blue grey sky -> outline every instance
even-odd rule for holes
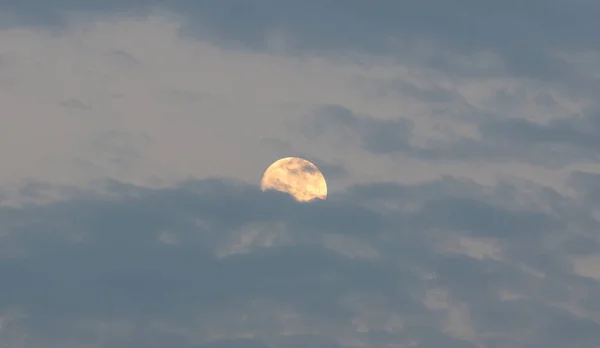
[[[147,348],[412,347],[479,348],[597,348],[600,344],[600,121],[600,23],[600,2],[591,0],[456,1],[324,0],[289,1],[179,0],[150,1],[0,0],[0,334],[0,348]],[[270,163],[285,156],[301,156],[317,164],[329,182],[328,200],[301,205],[285,194],[259,191],[260,176]]]

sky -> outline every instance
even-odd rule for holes
[[[265,348],[294,347],[597,348],[600,343],[600,93],[600,2],[592,0],[421,0],[345,0],[210,0],[119,1],[113,0],[0,1],[0,347],[21,348]],[[280,157],[300,156],[318,165],[328,181],[328,200],[302,204],[279,192],[262,192],[258,187],[265,168]]]

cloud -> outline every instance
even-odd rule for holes
[[[580,171],[574,171],[571,175],[567,183],[571,186],[582,195],[587,203],[595,207],[600,201],[600,175],[596,173],[592,173]]]
[[[0,121],[0,343],[13,347],[381,347],[385,346],[504,347],[595,347],[600,340],[598,206],[597,77],[596,4],[589,2],[539,1],[498,3],[462,1],[450,4],[429,0],[415,5],[380,0],[368,5],[354,1],[304,2],[293,5],[263,0],[253,3],[172,1],[168,3],[60,1],[49,4],[26,0],[0,8],[0,104],[4,106]],[[257,186],[264,169],[278,157],[301,156],[316,164],[329,180],[328,200],[305,205],[277,192],[261,192]]]
[[[402,154],[425,160],[484,161],[518,161],[551,168],[559,168],[574,163],[589,161],[597,162],[597,151],[600,146],[596,110],[587,110],[583,114],[560,119],[555,119],[543,124],[518,117],[509,117],[495,114],[487,115],[480,109],[482,116],[470,124],[475,127],[477,134],[469,136],[456,136],[445,140],[429,139],[424,146],[413,145],[414,131],[414,122],[408,118],[400,118],[389,120],[378,119],[368,115],[360,115],[340,105],[326,105],[317,108],[312,118],[305,119],[293,130],[311,138],[328,138],[334,136],[343,137],[350,146],[357,146],[374,155],[389,155]]]
[[[580,139],[550,149],[538,140],[517,145],[509,135],[497,134],[514,122],[532,123],[529,130],[564,127],[575,136],[593,137],[583,123],[575,127],[559,122],[574,115],[591,115],[595,102],[586,93],[567,83],[552,83],[505,71],[492,76],[486,73],[504,59],[484,50],[457,54],[448,59],[463,67],[445,71],[425,64],[416,65],[407,58],[391,60],[374,52],[357,60],[348,59],[348,51],[340,50],[327,54],[309,50],[278,53],[229,45],[210,30],[207,38],[188,35],[185,28],[189,23],[210,24],[175,12],[142,12],[150,15],[110,14],[109,2],[105,11],[66,16],[63,27],[35,30],[20,23],[29,11],[23,7],[12,12],[15,25],[3,30],[2,72],[3,104],[8,112],[2,122],[4,149],[20,148],[19,158],[4,152],[2,157],[10,160],[0,180],[11,187],[25,178],[64,184],[82,184],[106,176],[129,182],[157,186],[168,185],[191,176],[201,177],[233,174],[250,181],[277,156],[302,155],[325,165],[342,166],[347,173],[361,172],[375,180],[392,180],[391,171],[378,169],[389,165],[389,159],[371,156],[371,151],[380,154],[400,151],[436,167],[430,175],[462,175],[484,181],[498,172],[487,158],[531,163],[555,182],[567,176],[546,170],[593,160],[593,146]],[[368,152],[344,152],[348,139],[332,144],[329,138],[311,140],[291,132],[290,127],[322,105],[336,106],[365,117],[359,122]],[[561,51],[573,69],[594,70],[593,53]],[[465,160],[476,161],[483,172],[458,170]],[[125,160],[109,150],[128,145],[130,159]],[[362,181],[361,175],[346,175],[333,183],[346,183]],[[446,54],[441,46],[433,45],[426,49],[439,56]],[[404,173],[403,180],[422,180],[421,175]],[[584,77],[572,75],[577,87],[586,84]],[[57,10],[78,9],[64,2]],[[37,140],[23,146],[23,138]],[[455,161],[453,168],[439,161]],[[44,128],[31,128],[29,124],[43,124]],[[515,175],[524,175],[522,170],[514,170]]]
[[[82,192],[63,202],[2,209],[4,234],[2,308],[16,308],[28,314],[6,330],[25,330],[37,340],[59,345],[63,338],[84,343],[87,335],[103,335],[99,328],[77,326],[82,317],[108,323],[119,319],[139,324],[121,337],[123,341],[133,339],[141,342],[168,337],[169,344],[197,344],[218,338],[231,339],[242,333],[270,347],[285,335],[314,336],[323,342],[370,342],[374,345],[415,340],[424,344],[432,339],[465,348],[485,343],[501,346],[515,342],[552,346],[548,336],[563,337],[571,332],[579,332],[572,342],[592,347],[598,339],[597,310],[584,305],[600,293],[598,285],[571,270],[569,254],[560,248],[567,241],[579,237],[564,235],[565,224],[572,223],[559,208],[546,212],[539,209],[512,210],[475,183],[462,183],[449,179],[411,187],[388,183],[387,195],[378,195],[378,185],[358,186],[319,206],[297,203],[285,195],[260,192],[256,186],[233,181],[209,179],[184,183],[175,188],[151,189],[124,186],[120,197],[98,197]],[[457,185],[471,186],[472,193],[461,198],[448,189],[438,191],[435,196],[427,194],[433,186],[450,188]],[[373,199],[396,204],[394,210],[379,210]],[[417,207],[402,207],[411,201],[411,194],[424,199]],[[178,243],[167,243],[159,237],[168,232]],[[50,322],[60,335],[49,342]],[[551,248],[540,247],[557,239],[565,240]],[[495,243],[493,254],[480,252]],[[586,215],[582,206],[568,206]],[[519,331],[527,324],[529,334]]]

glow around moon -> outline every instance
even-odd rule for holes
[[[325,178],[319,169],[312,163],[304,159],[295,157],[288,157],[280,159],[269,166],[266,170],[261,181],[261,190],[275,190],[287,193],[293,196],[298,202],[306,202],[318,199],[325,200],[327,196],[327,186]]]

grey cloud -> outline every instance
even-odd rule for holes
[[[359,115],[342,106],[336,105],[326,105],[318,108],[315,116],[307,121],[302,120],[300,125],[295,129],[291,128],[292,131],[298,131],[310,138],[327,137],[331,136],[340,137],[344,137],[348,132],[357,134],[360,138],[361,144],[366,150],[375,154],[385,154],[402,151],[406,151],[411,149],[409,142],[412,129],[412,122],[405,119],[399,119],[395,121],[380,120],[376,120],[365,115]]]
[[[262,343],[255,340],[243,339],[238,340],[221,340],[214,342],[202,345],[202,347],[207,348],[267,348],[268,346]]]
[[[60,102],[60,105],[64,107],[70,109],[85,110],[89,110],[92,108],[91,107],[82,101],[77,99],[67,99],[67,100]]]
[[[416,86],[401,79],[395,78],[383,81],[375,79],[360,79],[361,83],[366,90],[371,93],[378,96],[405,96],[412,97],[418,100],[434,105],[448,103],[465,103],[464,98],[456,91],[451,89],[438,86],[430,88],[424,88]]]
[[[337,179],[342,178],[348,174],[347,169],[342,164],[338,163],[330,163],[322,160],[313,156],[302,154],[297,155],[293,155],[295,156],[306,159],[313,163],[323,174],[326,178],[333,179]]]
[[[483,138],[492,140],[509,142],[514,144],[521,149],[531,147],[538,144],[565,144],[582,149],[597,149],[600,144],[598,138],[600,127],[600,118],[597,110],[588,110],[582,115],[552,121],[547,125],[539,125],[523,119],[515,118],[507,118],[494,120],[487,123],[483,123],[480,128]]]
[[[481,141],[459,141],[454,144],[447,144],[449,154],[462,152],[468,157],[514,159],[549,167],[558,167],[579,161],[588,160],[596,161],[598,157],[600,129],[598,125],[598,110],[586,110],[583,115],[570,116],[564,119],[554,120],[545,125],[539,124],[518,117],[488,117],[479,121],[478,128],[481,134]]]
[[[304,347],[309,346],[317,348],[324,348],[328,347],[335,348],[339,348],[342,346],[333,340],[324,338],[317,335],[290,335],[290,337],[283,338],[281,346],[289,347],[294,348],[300,348]]]
[[[600,325],[556,308],[555,304],[570,301],[585,303],[600,294],[600,284],[574,274],[566,262],[576,252],[566,250],[562,245],[578,236],[565,234],[565,224],[586,216],[597,230],[598,224],[584,207],[555,193],[552,212],[513,210],[508,208],[519,198],[519,190],[505,184],[491,190],[471,182],[449,178],[412,187],[384,183],[357,186],[337,194],[337,198],[314,204],[301,204],[280,193],[263,192],[247,183],[215,179],[185,182],[174,188],[152,190],[112,181],[107,182],[108,198],[73,191],[69,200],[50,204],[0,209],[4,245],[24,251],[21,255],[3,259],[0,268],[4,286],[0,287],[0,311],[17,306],[29,315],[17,324],[41,340],[52,332],[62,332],[57,338],[73,339],[78,318],[122,318],[143,323],[153,320],[185,324],[218,320],[215,314],[241,316],[255,301],[271,303],[280,308],[294,308],[300,320],[324,326],[317,338],[297,336],[298,343],[316,341],[323,346],[340,338],[334,333],[349,326],[353,317],[369,316],[369,310],[386,319],[391,313],[403,317],[404,328],[386,331],[376,321],[368,322],[370,333],[353,333],[377,345],[414,340],[426,344],[472,347],[470,342],[453,337],[442,329],[447,306],[462,302],[469,313],[477,334],[495,334],[489,346],[535,346],[560,347],[552,337],[573,335],[573,345],[592,347]],[[354,238],[371,246],[381,255],[374,259],[350,258],[332,251],[320,242],[322,236],[333,233]],[[499,259],[474,257],[447,251],[453,238],[494,239],[503,250]],[[295,242],[264,244],[250,242],[244,252],[218,258],[214,252],[225,245],[243,242],[238,232],[250,227],[265,235],[290,234]],[[264,339],[280,336],[257,318],[273,316],[268,306],[248,319],[257,334],[256,342],[217,342],[218,346],[263,344],[273,346]],[[423,302],[428,291],[441,288],[449,295],[438,310],[429,309]],[[154,333],[155,341],[187,348],[189,341],[176,333]],[[148,342],[149,337],[141,323],[130,342]],[[167,230],[179,242],[166,245],[158,237]],[[500,300],[500,290],[516,294],[521,299],[510,301]],[[352,298],[378,300],[355,309]],[[523,271],[521,264],[548,275],[541,278]],[[552,248],[543,246],[558,238],[566,242]],[[525,324],[534,336],[520,332]],[[594,231],[583,231],[584,235],[592,237]],[[404,209],[409,202],[418,208]],[[124,343],[115,338],[113,347]]]
[[[112,52],[112,54],[113,58],[120,64],[125,66],[128,67],[133,67],[141,64],[141,62],[135,57],[129,53],[125,51],[121,50],[116,50]]]
[[[554,81],[573,87],[586,83],[587,87],[599,87],[590,79],[577,73],[569,63],[553,55],[557,51],[573,49],[578,50],[599,50],[600,46],[595,35],[598,30],[596,15],[600,10],[600,5],[593,1],[539,0],[497,2],[464,0],[450,3],[438,0],[411,2],[380,0],[367,3],[360,1],[306,1],[296,4],[267,0],[246,3],[230,0],[216,2],[204,1],[176,0],[165,3],[134,0],[124,1],[82,1],[64,0],[48,3],[35,0],[25,0],[3,4],[2,9],[18,13],[21,21],[34,25],[62,24],[65,11],[82,11],[90,13],[123,12],[138,12],[158,7],[164,7],[190,17],[192,23],[184,32],[196,35],[207,35],[221,43],[235,41],[240,42],[251,48],[264,49],[269,47],[266,38],[274,29],[285,32],[294,49],[347,52],[360,51],[401,57],[454,74],[500,74],[507,73]],[[420,39],[434,42],[444,51],[456,54],[470,54],[482,51],[490,51],[499,54],[504,60],[503,66],[481,69],[459,65],[440,51],[433,54],[419,52],[417,43]]]
[[[567,182],[569,186],[570,186],[579,192],[584,198],[588,204],[592,204],[594,207],[600,203],[600,174],[595,173],[591,173],[579,171],[574,171],[570,176]]]
[[[317,166],[326,178],[335,179],[343,178],[348,175],[348,171],[343,164],[336,162],[328,162],[314,156],[297,150],[288,142],[279,138],[273,137],[261,137],[258,142],[267,149],[268,149],[276,153],[276,156],[281,157],[298,157],[306,159]]]
[[[600,175],[576,171],[568,182],[580,196],[572,200],[547,187],[523,187],[507,182],[491,187],[449,177],[418,185],[375,183],[353,186],[323,202],[303,205],[278,192],[263,192],[248,183],[213,178],[187,181],[170,188],[152,189],[107,180],[101,196],[72,187],[57,188],[44,182],[29,182],[17,192],[35,201],[56,188],[64,201],[0,208],[0,342],[26,347],[77,347],[94,344],[113,347],[341,347],[360,339],[373,347],[416,342],[422,346],[475,347],[477,339],[486,347],[596,347],[600,339],[600,281],[578,274],[572,260],[600,254],[599,223],[592,213],[600,201]],[[571,50],[598,50],[596,14],[600,5],[587,1],[541,0],[499,2],[462,0],[453,3],[429,0],[409,4],[401,1],[309,1],[290,3],[267,0],[254,2],[177,0],[164,3],[141,1],[22,1],[0,4],[0,10],[17,12],[17,24],[62,26],[67,11],[76,10],[97,14],[130,12],[137,15],[155,5],[178,11],[193,19],[181,35],[204,35],[222,45],[235,40],[252,49],[270,50],[266,36],[280,28],[293,49],[348,55],[356,51],[392,56],[410,67],[427,65],[453,76],[477,78],[511,74],[555,82],[575,94],[600,90],[596,80],[580,75],[578,67],[550,53]],[[558,167],[584,160],[598,160],[600,124],[596,108],[542,125],[522,118],[514,105],[525,101],[522,91],[498,93],[486,110],[469,105],[457,91],[440,87],[424,88],[399,80],[360,80],[367,94],[408,96],[430,105],[433,116],[476,126],[480,139],[457,138],[412,145],[415,123],[401,114],[394,120],[380,120],[338,105],[319,106],[313,118],[291,127],[312,139],[334,137],[378,156],[402,154],[425,160],[515,160],[548,167]],[[143,156],[150,137],[115,130],[96,134],[88,145],[101,159],[119,164],[123,169]],[[306,154],[280,139],[261,139],[261,143],[286,155],[308,158],[331,180],[349,174],[343,164],[324,161]],[[468,55],[482,51],[500,54],[502,62],[490,66],[457,60],[455,55]],[[134,68],[145,61],[124,51],[113,51],[111,57],[123,68]],[[172,89],[163,91],[166,98],[201,102],[209,97]],[[535,106],[556,110],[561,106],[550,94],[539,93]],[[59,104],[68,109],[91,108],[91,103],[68,98]],[[93,171],[102,166],[79,157],[77,163]],[[418,50],[421,40],[434,42],[431,53]],[[371,252],[341,252],[359,245]],[[26,314],[19,319],[10,319],[15,308]]]
[[[424,146],[412,146],[409,139],[413,136],[412,120],[399,117],[395,120],[383,120],[374,118],[368,115],[360,115],[345,107],[327,105],[317,107],[313,117],[302,120],[299,126],[291,127],[292,131],[299,132],[309,138],[320,138],[325,139],[336,136],[345,138],[349,145],[357,145],[375,155],[389,155],[399,153],[426,160],[460,160],[464,161],[483,160],[506,160],[519,161],[551,168],[561,167],[575,162],[588,160],[597,161],[600,147],[600,129],[597,109],[589,109],[581,115],[551,121],[547,124],[538,124],[519,117],[508,117],[477,110],[471,110],[482,114],[478,117],[473,117],[468,114],[460,115],[446,115],[440,114],[440,118],[459,120],[463,118],[476,125],[479,133],[479,139],[459,137],[448,140],[431,140]],[[359,143],[352,143],[357,136]]]
[[[129,167],[144,155],[145,150],[148,145],[152,143],[152,138],[146,134],[126,132],[115,129],[106,131],[102,131],[95,134],[90,141],[90,150],[97,153],[100,157],[123,168]],[[82,159],[74,159],[77,161]]]

